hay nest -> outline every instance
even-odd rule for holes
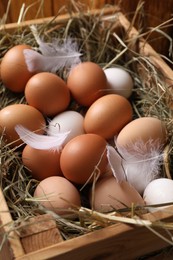
[[[128,38],[128,32],[123,29],[119,24],[118,20],[117,9],[112,7],[111,15],[105,19],[105,7],[96,15],[91,14],[90,10],[83,12],[81,6],[73,3],[68,11],[70,18],[62,22],[56,22],[59,14],[47,23],[37,25],[37,30],[39,34],[43,36],[45,41],[49,41],[53,37],[63,39],[70,35],[78,42],[79,49],[83,53],[82,58],[83,61],[92,61],[98,64],[103,68],[114,66],[119,66],[125,68],[131,75],[134,81],[134,88],[132,96],[130,100],[134,110],[134,117],[149,116],[153,116],[162,120],[166,125],[168,137],[168,144],[165,150],[165,160],[162,166],[163,176],[172,176],[173,136],[172,108],[170,106],[170,100],[172,100],[172,95],[170,87],[166,82],[164,75],[153,65],[149,58],[137,52],[137,43],[141,37],[148,35],[143,33],[141,28],[135,41]],[[84,234],[119,221],[132,224],[139,224],[138,219],[133,217],[142,214],[145,208],[126,208],[123,213],[126,212],[126,218],[121,216],[121,212],[108,214],[102,214],[91,210],[84,206],[79,209],[74,206],[74,211],[78,213],[80,219],[70,221],[44,209],[39,206],[32,196],[34,189],[38,182],[29,175],[22,163],[21,158],[21,149],[13,149],[4,143],[2,135],[1,137],[1,171],[0,175],[1,187],[5,198],[14,221],[14,226],[16,226],[25,219],[40,214],[49,213],[55,218],[58,226],[65,239]],[[32,31],[29,26],[19,27],[11,33],[8,33],[5,29],[0,31],[0,58],[2,59],[7,50],[13,46],[19,44],[27,44],[33,47],[37,47],[37,43]],[[0,100],[1,98],[0,108],[16,103],[25,103],[25,97],[21,94],[16,94],[5,88],[2,82],[0,82]],[[152,227],[155,224],[149,222],[140,222],[141,225]],[[140,15],[141,7],[139,5],[133,19]],[[66,71],[61,71],[61,77],[66,79]],[[139,72],[142,68],[144,77],[142,79]],[[166,227],[163,222],[163,228],[169,228],[168,223]],[[150,95],[147,94],[150,90]],[[134,20],[131,26],[133,26]]]

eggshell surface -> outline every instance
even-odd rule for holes
[[[143,199],[135,189],[125,181],[118,183],[114,177],[115,176],[110,176],[101,179],[97,181],[95,185],[94,192],[90,191],[90,203],[92,208],[100,212],[108,212],[113,210],[116,209],[116,210],[132,206],[132,204],[139,205],[144,205],[144,201]]]
[[[40,182],[36,188],[34,193],[34,197],[39,200],[40,199],[41,199],[40,204],[47,209],[61,215],[65,215],[70,213],[73,214],[70,210],[71,206],[74,205],[80,207],[81,203],[80,195],[78,191],[74,185],[66,179],[63,177],[57,176],[53,176],[45,179]]]
[[[47,131],[48,135],[57,135],[57,133],[66,132],[70,131],[64,143],[64,144],[68,143],[71,139],[77,136],[85,133],[84,130],[83,124],[84,120],[84,117],[79,113],[75,111],[69,110],[60,113],[52,119],[49,123]]]
[[[37,73],[37,74],[30,78],[26,85],[25,92],[25,96],[28,103],[30,105],[36,108],[44,114],[44,115],[49,116],[54,116],[59,113],[63,111],[68,107],[70,100],[70,93],[64,80],[63,80],[58,76],[52,73],[48,72],[40,72],[42,73]]]
[[[114,135],[118,134],[121,129],[128,123],[132,120],[132,113],[133,115],[132,107],[129,101],[125,98],[119,95],[114,94],[110,94],[102,97],[96,100],[89,108],[86,113],[84,120],[84,128],[87,134],[88,133],[94,133],[99,135],[106,139],[111,139]]]
[[[35,149],[28,145],[26,145],[23,150],[22,153],[22,159],[23,163],[28,169],[33,177],[34,178],[40,181],[46,178],[51,176],[62,175],[62,173],[60,167],[60,152],[56,150],[52,151],[53,150],[43,150]]]
[[[165,178],[159,178],[150,182],[147,186],[144,191],[143,198],[147,206],[148,205],[152,205],[166,203],[173,202],[173,180]],[[157,208],[160,209],[160,208],[161,207]]]
[[[106,170],[107,162],[106,151],[105,153],[106,147],[106,141],[100,136],[93,134],[84,134],[76,137],[69,141],[65,146],[62,151],[60,159],[60,164],[63,174],[66,178],[74,183],[79,184],[83,184],[87,182],[92,182],[94,174],[104,174]]]
[[[129,98],[131,96],[133,88],[134,83],[133,82],[131,75],[124,69],[116,67],[111,67],[113,68],[108,68],[104,70],[108,83],[109,93],[118,94],[124,96],[125,98]]]
[[[131,144],[132,146],[135,142],[139,142],[141,140],[145,143],[151,140],[155,141],[161,145],[165,145],[167,137],[166,136],[166,128],[164,124],[160,119],[152,117],[142,117],[131,121],[120,131],[116,140],[117,147],[126,147],[130,149],[131,149]]]
[[[8,50],[4,56],[1,63],[1,78],[4,85],[9,89],[14,92],[23,92],[25,88],[27,81],[31,78],[34,73],[29,72],[29,71],[25,62],[23,51],[25,49],[31,49],[31,47],[27,45],[23,44],[24,45],[17,45]]]
[[[105,89],[107,89],[107,82],[106,77],[101,67],[95,63],[91,62],[83,62],[74,67],[71,71],[67,79],[67,85],[71,92],[74,99],[80,104],[84,106],[89,106],[97,99],[105,94]]]
[[[15,146],[21,144],[22,142],[21,140],[17,140],[20,138],[15,130],[15,126],[19,124],[27,128],[32,131],[36,131],[36,132],[41,134],[44,133],[44,128],[46,124],[46,122],[43,116],[38,110],[31,106],[24,104],[13,104],[15,105],[10,105],[4,108],[0,111],[0,132],[3,136],[4,134],[4,139],[6,143],[11,143],[11,146]],[[13,144],[10,142],[14,142]]]

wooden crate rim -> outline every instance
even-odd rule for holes
[[[127,224],[122,223],[118,223],[90,233],[71,239],[67,240],[51,246],[39,250],[32,253],[27,254],[27,259],[26,256],[22,256],[16,259],[19,260],[46,260],[48,255],[51,258],[57,256],[61,257],[57,259],[62,259],[63,254],[67,254],[69,252],[73,253],[74,250],[74,256],[76,255],[75,251],[79,251],[77,250],[82,248],[81,247],[86,248],[91,244],[96,244],[96,243],[108,240],[111,238],[112,240],[120,238],[125,240],[126,242],[126,236],[129,236],[129,234],[133,237],[136,233],[136,229],[145,231],[147,237],[147,230],[150,234],[151,231],[148,231],[146,227],[142,226],[135,226]],[[165,212],[163,211],[159,211],[152,213],[148,213],[144,215],[144,219],[151,220],[157,220],[161,221],[168,220],[172,221],[173,219],[173,206],[169,206]],[[128,255],[128,250],[130,251],[129,247],[126,252]],[[137,242],[136,242],[135,246],[138,247]],[[65,258],[63,259],[67,259],[69,258]],[[146,231],[143,230],[145,229]],[[140,241],[139,244],[140,246]]]
[[[20,28],[24,28],[32,24],[36,24],[39,25],[44,23],[48,23],[52,21],[56,22],[56,23],[60,22],[63,23],[69,20],[71,18],[78,17],[81,15],[78,13],[73,13],[69,14],[61,14],[56,17],[57,16],[52,16],[48,17],[35,19],[23,21],[18,23],[17,22],[0,25],[0,31],[4,30],[12,32],[14,29]],[[101,13],[102,11],[103,15],[109,15],[109,14],[117,12],[117,13],[120,12],[120,8],[119,7],[115,5],[115,6],[100,8],[102,9],[91,9],[90,11],[86,12],[84,12],[85,15],[89,15],[89,14],[93,15],[97,15]]]
[[[89,10],[91,11],[85,14],[97,15],[101,12],[103,13],[107,20],[112,19],[117,15],[120,23],[128,33],[129,38],[137,39],[139,35],[138,31],[133,27],[131,25],[128,20],[125,16],[121,11],[119,7],[115,5],[116,6],[106,7],[100,10],[101,9],[95,9]],[[173,85],[173,73],[172,69],[168,66],[158,53],[142,38],[139,39],[140,45],[140,50],[141,54],[143,54],[148,57],[150,57],[154,64],[162,71],[166,78],[167,82],[171,85]],[[18,23],[11,23],[3,25],[0,26],[0,31],[4,30],[8,32],[11,32],[18,28],[19,29],[25,28],[26,27],[32,24],[41,24],[48,23],[52,21],[56,22],[56,23],[60,22],[63,23],[67,21],[72,17],[79,17],[79,13],[73,13],[72,15],[68,14],[63,14],[56,17],[51,17],[41,18],[33,20],[30,20]]]

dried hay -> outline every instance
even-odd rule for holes
[[[165,150],[165,165],[163,165],[163,176],[172,176],[173,139],[173,133],[172,110],[170,106],[170,100],[172,100],[172,90],[166,82],[164,77],[152,63],[148,58],[140,54],[130,47],[135,45],[127,37],[127,33],[124,29],[120,27],[118,22],[117,7],[112,13],[110,18],[104,16],[104,8],[98,15],[91,15],[90,10],[84,13],[80,5],[72,2],[72,6],[67,10],[71,18],[63,22],[55,22],[59,14],[47,23],[37,25],[38,32],[48,41],[53,37],[61,38],[65,38],[69,35],[73,37],[77,40],[79,47],[83,54],[82,61],[89,60],[97,63],[104,68],[116,65],[121,66],[130,72],[135,83],[135,87],[131,100],[136,117],[147,116],[156,116],[165,122],[167,129],[169,142]],[[60,229],[65,239],[84,234],[103,227],[119,222],[128,223],[136,225],[144,225],[153,232],[156,226],[160,226],[165,229],[172,230],[173,226],[172,223],[155,222],[147,221],[142,219],[142,213],[145,212],[145,207],[136,207],[132,204],[132,208],[127,208],[123,211],[115,212],[108,214],[102,214],[98,212],[94,212],[86,207],[77,208],[73,207],[74,211],[79,215],[79,219],[70,221],[40,207],[37,202],[33,199],[32,194],[35,186],[38,182],[31,177],[25,170],[20,157],[21,153],[20,149],[13,149],[3,143],[3,136],[1,136],[1,172],[0,177],[1,187],[14,221],[12,229],[17,229],[19,224],[30,217],[40,214],[49,213],[56,219],[57,225]],[[36,47],[37,44],[29,26],[24,27],[20,26],[22,19],[24,10],[22,8],[19,19],[19,26],[12,34],[2,30],[0,32],[0,58],[2,59],[6,51],[13,46],[19,44],[24,43]],[[16,103],[26,103],[23,94],[15,94],[6,89],[1,82],[0,93],[1,102],[0,108]],[[134,19],[130,25],[133,26],[136,16],[140,14],[142,4],[140,3],[134,15]],[[142,37],[146,38],[152,32],[143,33],[141,28],[137,41]],[[138,72],[139,66],[143,69],[145,77],[143,81]],[[162,33],[162,26],[166,26],[165,22],[164,24],[152,29]],[[172,239],[162,237],[167,242],[172,245]],[[66,80],[66,73],[64,70],[61,75]],[[4,20],[3,18],[0,25],[4,25]],[[78,15],[74,15],[77,11]]]

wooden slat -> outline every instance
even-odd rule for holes
[[[10,232],[8,236],[8,239],[4,245],[4,246],[0,252],[0,259],[13,259],[13,257],[18,257],[24,255],[24,251],[19,238],[15,232]],[[6,202],[4,198],[2,190],[0,188],[0,218],[1,232],[3,232],[1,237],[1,241],[3,239],[3,235],[7,232],[7,233],[10,231],[9,224],[12,224],[13,221],[10,213]],[[6,257],[8,256],[9,258]]]
[[[24,249],[26,254],[32,252],[38,251],[40,249],[48,247],[52,245],[53,245],[57,244],[63,241],[59,232],[57,228],[52,228],[54,229],[51,229],[37,233],[38,234],[33,234],[29,236],[25,237],[21,239],[22,245]]]
[[[33,217],[22,223],[18,230],[19,233],[21,238],[21,243],[24,249],[26,254],[58,243],[63,241],[63,239],[58,228],[57,227],[55,219],[53,219],[51,215],[47,214],[43,214],[45,215],[39,215],[35,217]]]
[[[15,32],[13,31],[19,28],[21,29],[28,26],[32,24],[40,24],[47,23],[53,20],[54,19],[54,22],[58,23],[59,22],[63,23],[67,21],[70,17],[70,14],[64,14],[57,16],[57,17],[55,20],[54,17],[47,17],[39,19],[28,20],[20,23],[11,23],[3,25],[0,26],[0,30],[5,30],[10,33]],[[118,11],[119,9],[116,5],[115,7],[111,7],[103,9],[103,14],[110,14],[110,13]],[[100,10],[98,9],[94,9],[90,10],[90,12],[91,15],[96,15],[100,13]],[[73,16],[74,17],[78,17],[79,15],[78,13],[74,13]]]
[[[7,9],[7,5],[8,1],[10,4],[9,10],[7,18],[7,23],[13,22],[17,22],[19,18],[22,8],[23,6],[24,8],[25,15],[24,18],[25,20],[29,20],[37,18],[52,16],[52,0],[40,1],[26,0],[28,1],[18,0],[9,0],[11,1],[5,0],[1,0],[0,7],[1,7],[0,11],[0,15],[2,16],[6,13]],[[43,5],[40,4],[43,3]]]
[[[135,26],[138,29],[142,29],[144,33],[145,32],[150,30],[148,29],[158,26],[164,22],[169,20],[172,16],[173,8],[173,0],[165,0],[167,1],[161,0],[162,1],[154,0],[144,0],[143,3],[143,8],[141,11],[142,18],[141,19],[136,21]],[[160,33],[155,31],[150,34],[150,37],[147,38],[147,41],[157,52],[167,56],[169,55],[169,50],[170,44],[169,40],[165,36]],[[121,4],[122,12],[126,14],[128,20],[131,20],[133,16],[137,6],[140,1],[141,0],[124,0],[126,1],[121,1]],[[173,22],[173,21],[169,23],[169,26],[166,26],[160,28],[162,31],[168,35],[168,37],[172,38],[173,32],[173,26],[170,26]],[[118,0],[117,0],[112,1],[116,4],[120,1]],[[141,24],[142,22],[142,26],[141,28]]]
[[[130,26],[130,23],[122,13],[119,13],[119,20],[122,25],[128,33],[128,38],[132,40],[130,41],[133,42],[132,38],[133,40],[134,38],[134,42],[139,42],[139,52],[140,50],[141,55],[143,55],[150,58],[150,59],[157,68],[165,75],[167,81],[171,86],[173,83],[173,71],[165,62],[161,57],[145,40],[138,37],[139,36],[139,32],[133,27],[132,28]],[[129,30],[130,27],[132,29]],[[139,38],[139,41],[138,40]]]
[[[37,1],[29,0],[25,1],[21,0],[15,1],[17,0],[12,0],[8,2],[10,3],[9,10],[7,18],[6,23],[16,23],[20,17],[20,13],[22,13],[22,7],[24,7],[24,10],[25,16],[23,17],[25,21],[32,20],[34,20],[38,18],[44,18],[55,16],[60,12],[61,13],[67,11],[71,4],[71,0],[51,0],[41,1],[43,0]],[[82,4],[85,9],[89,8],[94,9],[103,7],[107,1],[103,0],[97,0],[93,1],[89,0],[80,0],[80,4]],[[8,1],[6,0],[1,0],[0,3],[0,17],[4,17],[3,16],[7,11],[7,7]]]
[[[144,0],[143,3],[144,3],[142,13],[142,29],[144,32],[148,31],[150,27],[154,27],[171,18],[172,16],[172,12],[173,0],[162,1],[154,0]],[[126,14],[128,19],[131,20],[138,4],[140,0],[127,0],[123,1],[117,0],[80,0],[80,3],[84,4],[91,8],[100,8],[106,4],[111,4],[115,5],[120,4],[122,11]],[[12,23],[17,22],[22,5],[24,2],[27,9],[32,3],[36,3],[36,5],[30,7],[24,20],[36,19],[36,15],[39,5],[39,1],[27,0],[26,1],[20,0],[11,0],[11,6],[7,18],[7,23]],[[49,17],[57,15],[63,6],[67,6],[71,4],[71,0],[44,0],[43,3],[42,9],[37,18]],[[168,51],[170,43],[168,39],[162,35],[157,32],[153,32],[148,39],[148,41],[156,51],[164,55],[168,55],[170,51]],[[0,0],[0,17],[2,18],[6,11],[8,0]],[[173,30],[173,26],[167,26],[161,29],[163,32],[168,34],[169,37],[172,37]],[[137,20],[135,24],[137,28],[141,26],[141,18],[139,24]]]
[[[38,215],[34,217],[31,217],[21,223],[18,227],[18,232],[22,238],[45,231],[56,228],[56,222],[52,217],[52,216],[48,214],[43,214],[45,215]]]
[[[123,259],[133,260],[145,254],[153,252],[159,250],[168,246],[166,242],[144,226],[142,227],[136,227],[124,224],[119,223],[108,227],[80,237],[75,238],[41,250],[28,254],[24,257],[21,257],[16,260],[45,260],[43,259],[59,260],[80,259],[84,260],[93,259],[112,259],[125,260]],[[147,214],[145,218],[149,220],[152,218],[152,220],[166,220],[173,221],[173,207],[170,207],[169,210],[165,211],[156,212],[152,214]],[[167,237],[167,232],[161,229],[157,228],[156,230],[161,234]],[[168,236],[170,240],[172,238]]]

